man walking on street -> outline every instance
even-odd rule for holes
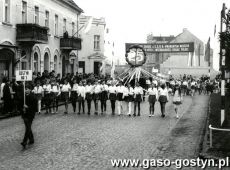
[[[23,147],[23,149],[25,149],[27,144],[32,144],[34,143],[34,138],[31,127],[32,125],[33,120],[35,116],[35,114],[37,110],[37,101],[35,95],[32,93],[30,88],[28,87],[26,87],[25,92],[26,99],[26,103],[21,103],[21,112],[22,118],[24,122],[25,126],[25,133],[23,141],[21,144]],[[29,139],[29,143],[28,142]]]

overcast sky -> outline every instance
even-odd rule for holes
[[[145,43],[146,41],[147,34],[151,33],[156,36],[163,35],[177,35],[182,32],[183,28],[187,28],[191,32],[206,43],[210,35],[211,38],[211,45],[216,52],[215,59],[216,61],[218,49],[217,51],[218,44],[213,42],[214,29],[215,23],[217,28],[217,32],[219,31],[220,23],[220,12],[222,8],[222,4],[225,3],[228,8],[230,8],[230,0],[96,0],[74,0],[84,11],[83,15],[87,15],[97,17],[105,17],[107,25],[110,29],[113,35],[116,47],[115,54],[121,58],[124,57],[124,48],[126,42],[136,42]]]

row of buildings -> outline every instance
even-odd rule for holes
[[[105,39],[106,35],[110,33],[106,29],[106,23],[104,18],[94,18],[82,15],[83,11],[73,0],[2,0],[0,3],[0,27],[0,82],[4,76],[10,78],[10,79],[15,76],[15,71],[20,69],[27,70],[31,70],[36,73],[40,72],[41,73],[46,70],[49,72],[53,70],[57,73],[63,75],[67,73],[74,73],[78,72],[99,74],[102,63],[105,59],[104,47],[109,41]],[[115,55],[112,48],[108,54]]]
[[[150,72],[154,71],[158,71],[158,73],[162,73],[166,75],[170,74],[178,77],[181,75],[186,74],[196,76],[206,75],[215,76],[218,72],[213,69],[213,49],[210,48],[210,41],[206,43],[201,41],[200,39],[193,34],[185,27],[182,32],[176,36],[171,35],[169,36],[155,36],[150,33],[147,37],[147,43],[126,43],[126,50],[130,45],[137,44],[144,47],[147,55],[147,60],[143,67]],[[185,48],[177,48],[180,46]]]

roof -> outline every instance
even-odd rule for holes
[[[85,12],[73,1],[75,0],[60,0],[65,3],[74,9],[80,12],[81,13]]]

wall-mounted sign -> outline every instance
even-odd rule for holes
[[[126,53],[125,57],[126,55],[126,60],[128,63],[129,64],[133,66],[139,66],[143,65],[146,61],[146,55],[145,51],[142,47],[137,45],[132,45],[134,46],[130,46],[127,50]]]
[[[187,43],[167,43],[151,44],[144,44],[142,43],[137,45],[144,49],[146,53],[150,53],[167,52],[194,52],[194,42],[189,42]],[[128,49],[132,46],[138,44],[130,43],[126,43],[126,49]]]
[[[16,81],[32,81],[32,70],[16,70]]]

